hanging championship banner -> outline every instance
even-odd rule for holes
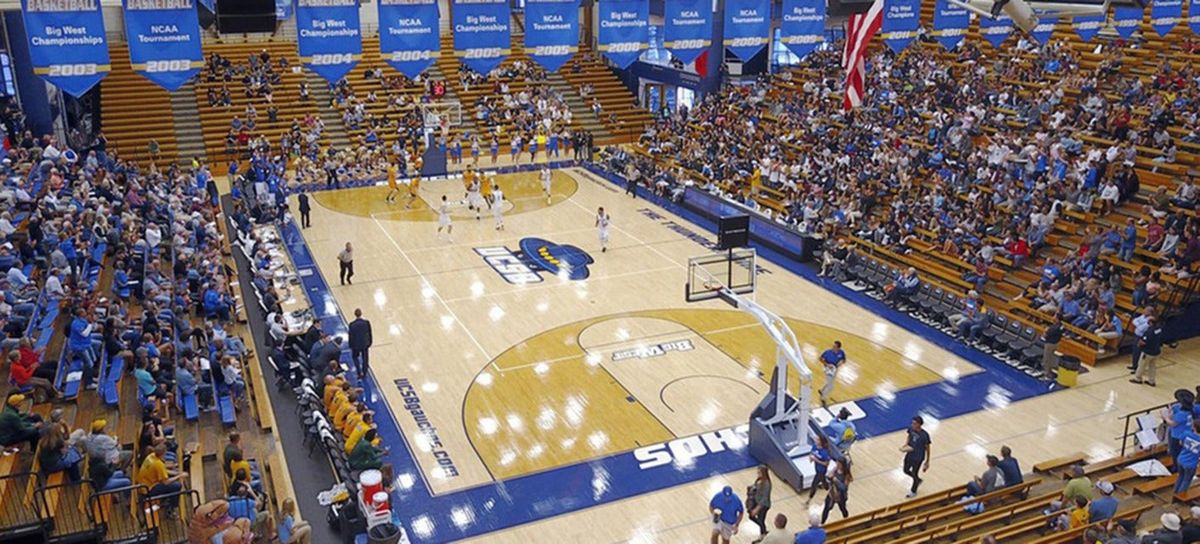
[[[284,21],[291,17],[292,9],[292,0],[276,0],[276,17],[277,21]]]
[[[1139,27],[1144,17],[1144,8],[1133,6],[1118,6],[1114,8],[1113,20],[1115,29],[1121,37],[1126,39],[1130,38]]]
[[[664,0],[664,32],[663,40],[665,48],[677,59],[685,64],[689,64],[712,44],[712,4],[710,0]]]
[[[1034,40],[1041,44],[1047,43],[1054,31],[1057,20],[1055,19],[1041,18],[1039,13],[1039,22],[1029,34]]]
[[[579,50],[579,0],[527,0],[525,7],[525,30],[524,45],[526,54],[533,60],[552,72],[562,67]]]
[[[361,60],[362,53],[358,0],[297,0],[296,15],[299,55],[305,66],[331,83],[337,82]]]
[[[784,0],[782,7],[781,42],[797,57],[804,58],[824,41],[824,35],[826,15],[826,0]]]
[[[199,4],[203,6],[211,12],[214,13],[216,12],[215,5],[215,0],[199,0]]]
[[[599,49],[603,55],[613,62],[621,69],[627,68],[648,48],[649,16],[649,2],[642,0],[601,0],[597,3],[599,10]]]
[[[170,92],[176,90],[199,72],[204,63],[197,10],[192,0],[124,0],[124,17],[131,65],[134,71]]]
[[[1101,14],[1090,16],[1075,16],[1073,19],[1073,26],[1077,34],[1087,43],[1096,36],[1106,21],[1106,15]]]
[[[947,0],[936,0],[933,24],[935,38],[945,49],[951,50],[957,47],[965,37],[970,21],[970,16],[967,10],[951,3]]]
[[[1155,31],[1161,36],[1165,36],[1178,25],[1183,18],[1183,0],[1154,0],[1151,5],[1150,10],[1151,24]]]
[[[440,56],[440,34],[439,13],[437,0],[379,0],[377,7],[380,28],[379,37],[381,58],[388,64],[409,78],[415,78],[432,64],[434,60]]]
[[[884,11],[881,29],[881,37],[889,48],[898,53],[908,46],[918,36],[920,9],[920,0],[884,0]]]
[[[452,0],[453,40],[455,52],[463,64],[481,74],[486,74],[498,66],[511,52],[511,37],[509,5],[506,0]]]
[[[1003,14],[996,18],[986,17],[980,17],[980,33],[984,38],[988,42],[995,48],[1000,46],[1008,37],[1014,29],[1014,24],[1012,20],[1009,16]]]
[[[1200,34],[1200,6],[1197,6],[1197,0],[1189,0],[1189,10],[1187,19],[1189,27],[1194,34]]]
[[[771,28],[771,0],[726,0],[725,7],[724,38],[723,45],[741,60],[748,61],[768,44]]]
[[[22,9],[34,73],[72,96],[81,96],[107,75],[111,68],[102,15],[99,0],[22,0]]]

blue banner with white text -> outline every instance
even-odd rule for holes
[[[966,9],[953,4],[948,0],[936,0],[934,17],[933,22],[934,36],[938,43],[948,50],[955,49],[961,42],[965,38],[970,21],[970,14]]]
[[[712,0],[664,0],[664,33],[663,40],[665,48],[677,59],[685,64],[689,64],[712,44],[713,29],[712,24]]]
[[[1154,0],[1151,5],[1150,10],[1151,24],[1155,31],[1161,36],[1165,36],[1179,24],[1183,19],[1183,0]]]
[[[1029,34],[1032,38],[1040,44],[1045,44],[1050,38],[1055,28],[1057,21],[1056,19],[1046,17],[1039,15],[1039,22]]]
[[[453,41],[455,52],[462,63],[473,70],[485,75],[498,66],[511,52],[511,35],[509,3],[505,0],[452,0]]]
[[[347,74],[362,58],[362,48],[358,0],[297,0],[296,15],[299,54],[304,65],[330,83],[335,83]]]
[[[1007,15],[1003,14],[996,18],[986,17],[980,17],[980,33],[982,37],[994,47],[998,47],[1007,39],[1014,29],[1014,24],[1011,18]]]
[[[725,7],[724,38],[723,45],[741,60],[748,61],[768,44],[771,30],[771,0],[726,0]]]
[[[781,39],[782,44],[797,57],[804,58],[824,41],[824,35],[826,16],[826,0],[783,0],[782,8]]]
[[[170,92],[176,90],[198,73],[204,62],[201,46],[201,39],[197,9],[192,0],[124,0],[124,17],[131,65],[134,71]]]
[[[428,68],[440,54],[440,33],[439,12],[437,0],[378,0],[379,38],[381,58],[388,64],[409,78],[414,78]]]
[[[619,69],[628,68],[648,48],[649,30],[649,2],[642,0],[599,0],[597,4],[598,8],[599,28],[598,39],[599,49],[604,56],[616,64]]]
[[[1197,0],[1190,0],[1189,5],[1187,19],[1189,27],[1194,34],[1200,34],[1200,7],[1196,6]]]
[[[209,12],[214,13],[216,12],[215,5],[215,0],[199,0],[199,4],[205,7]]]
[[[900,52],[910,44],[918,35],[920,19],[920,0],[884,0],[884,12],[880,33],[885,44],[895,52]]]
[[[1091,41],[1099,32],[1106,22],[1106,15],[1100,14],[1089,16],[1074,16],[1072,25],[1079,37],[1086,42]]]
[[[293,4],[292,0],[276,0],[276,17],[277,21],[284,21],[291,17]]]
[[[579,0],[526,0],[525,9],[525,27],[524,46],[526,54],[533,60],[552,72],[558,70],[578,52],[580,39],[579,30]]]
[[[1133,6],[1118,6],[1114,7],[1113,24],[1117,33],[1122,37],[1128,39],[1137,31],[1144,17],[1144,8]]]
[[[34,73],[72,96],[81,96],[107,75],[111,69],[103,18],[98,0],[22,0],[22,9]]]

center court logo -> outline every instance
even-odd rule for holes
[[[561,245],[538,238],[525,238],[520,240],[518,250],[514,251],[502,246],[475,248],[475,252],[504,279],[509,283],[519,285],[543,282],[542,272],[576,281],[587,279],[590,274],[588,266],[594,262],[593,258],[586,252],[572,245]]]

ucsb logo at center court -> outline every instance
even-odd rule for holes
[[[504,279],[509,283],[519,285],[543,282],[542,272],[570,280],[583,280],[589,277],[590,273],[588,266],[594,262],[588,253],[572,245],[561,245],[538,238],[524,238],[519,241],[519,250],[514,251],[502,246],[475,248],[475,252]]]

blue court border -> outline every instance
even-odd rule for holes
[[[392,509],[413,543],[440,542],[468,538],[752,467],[758,463],[743,449],[702,456],[683,466],[676,463],[643,471],[630,451],[438,495],[432,492],[390,405],[379,394],[367,394],[369,407],[376,412],[381,441],[392,449],[387,457],[400,481],[391,498]],[[904,429],[914,414],[943,419],[1007,404],[1047,393],[1045,384],[984,353],[961,344],[948,335],[874,299],[831,280],[816,277],[815,270],[756,243],[757,253],[773,264],[798,275],[972,363],[985,371],[856,401],[867,417],[856,422],[860,435],[868,437]],[[281,226],[281,235],[300,276],[301,284],[324,331],[346,335],[347,323],[296,224],[290,220]],[[638,196],[710,233],[717,232],[714,221],[639,188]],[[594,176],[623,188],[625,180],[591,165],[562,160],[552,167],[581,166]],[[498,168],[497,174],[540,169],[543,164]],[[381,390],[372,375],[364,384],[369,393]],[[306,190],[325,190],[320,184],[310,184]],[[357,182],[342,186],[367,186],[375,182]],[[349,362],[348,350],[343,352],[343,360]]]

